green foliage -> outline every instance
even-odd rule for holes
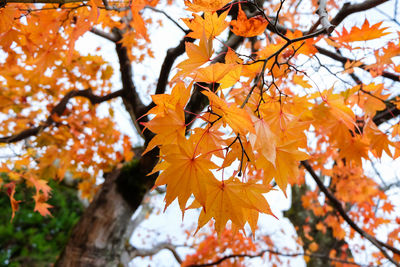
[[[77,190],[50,180],[49,184],[53,189],[51,199],[47,202],[55,207],[51,209],[52,216],[42,217],[38,212],[34,212],[34,200],[30,197],[34,194],[33,188],[28,188],[24,185],[17,185],[18,189],[15,198],[25,200],[31,199],[31,201],[25,201],[20,203],[19,209],[11,223],[10,219],[12,213],[8,196],[4,191],[0,193],[0,219],[2,223],[0,226],[0,266],[8,266],[12,267],[23,266],[51,266],[55,261],[68,239],[70,231],[77,221],[82,213],[83,208],[81,203],[77,196]]]

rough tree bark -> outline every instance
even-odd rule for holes
[[[154,182],[155,176],[147,176],[147,174],[152,168],[155,163],[156,156],[158,151],[152,151],[142,157],[137,158],[105,175],[105,181],[89,206],[75,227],[65,248],[54,266],[65,266],[74,267],[83,266],[87,267],[94,266],[127,266],[131,259],[127,255],[124,245],[128,242],[131,232],[128,228],[132,215],[139,207],[146,192],[150,189]]]

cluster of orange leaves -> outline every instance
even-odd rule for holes
[[[231,1],[192,0],[184,2],[194,18],[182,20],[191,31],[186,35],[199,41],[186,43],[186,58],[176,66],[177,72],[171,81],[171,93],[151,96],[156,106],[148,112],[153,118],[144,127],[156,134],[147,147],[145,153],[156,147],[160,148],[159,161],[152,172],[161,172],[154,186],[167,185],[166,207],[177,199],[182,212],[190,208],[201,208],[198,229],[213,219],[217,233],[222,234],[229,220],[234,232],[248,225],[255,231],[260,212],[273,215],[264,195],[272,189],[272,180],[286,194],[287,185],[300,183],[299,162],[308,158],[315,169],[334,177],[347,177],[351,183],[361,184],[359,194],[346,194],[344,179],[333,179],[338,199],[355,204],[365,211],[359,218],[368,223],[372,233],[384,220],[373,219],[370,207],[374,197],[386,199],[385,194],[379,191],[376,184],[361,173],[362,160],[368,160],[371,154],[378,159],[384,153],[396,159],[400,154],[399,143],[393,141],[375,125],[372,119],[376,112],[385,109],[389,93],[382,83],[360,84],[340,92],[336,86],[322,91],[302,72],[293,72],[289,62],[293,63],[299,55],[311,57],[318,52],[314,45],[320,41],[335,47],[362,51],[368,48],[356,46],[361,41],[375,40],[391,33],[379,23],[370,25],[367,19],[362,26],[336,32],[332,38],[321,36],[294,43],[281,51],[286,41],[275,34],[254,43],[255,52],[246,58],[229,47],[223,55],[216,55],[214,47],[228,27],[237,35],[245,37],[263,36],[269,21],[261,15],[249,18],[239,4],[237,19],[229,21],[229,8],[220,14],[216,12]],[[147,29],[152,21],[141,16],[145,6],[157,6],[158,0],[131,1],[130,10],[133,20],[126,26],[121,19],[128,11],[108,11],[99,8],[103,2],[93,0],[83,7],[77,8],[76,4],[65,4],[71,9],[42,10],[34,16],[26,13],[26,4],[11,5],[0,10],[0,47],[7,55],[5,62],[0,64],[1,86],[7,89],[0,92],[0,112],[6,115],[0,133],[4,136],[23,130],[28,126],[40,125],[43,115],[48,115],[55,104],[69,91],[76,88],[91,88],[99,95],[110,93],[112,69],[100,56],[81,56],[75,49],[76,40],[95,25],[103,29],[119,28],[126,32],[120,43],[126,47],[132,61],[141,61],[144,54],[152,54],[146,45],[150,40]],[[73,100],[64,115],[52,116],[58,127],[50,127],[32,139],[24,154],[19,159],[2,164],[0,171],[9,173],[11,182],[5,185],[14,213],[20,201],[14,199],[15,183],[24,180],[36,188],[36,210],[44,215],[49,214],[47,200],[50,194],[45,181],[51,178],[62,179],[68,173],[80,181],[82,195],[90,198],[95,192],[96,177],[124,160],[129,161],[133,156],[129,139],[115,130],[112,111],[104,118],[86,100],[77,98]],[[374,77],[388,70],[399,73],[400,69],[391,59],[400,52],[399,38],[394,38],[373,51],[376,62],[364,68]],[[187,122],[186,106],[195,88],[194,83],[208,83],[212,86],[202,88],[201,92],[208,100],[209,106],[196,116],[196,122]],[[345,234],[338,221],[326,224],[334,229],[334,235],[340,238]],[[355,68],[364,66],[361,60],[346,63],[346,72],[351,73]],[[306,131],[313,132],[318,140],[316,147],[307,143]],[[325,167],[328,161],[347,162],[343,169]],[[312,205],[316,214],[327,211],[319,209],[306,195],[303,200],[305,206]],[[300,30],[285,33],[288,39],[300,38],[304,34]],[[295,18],[287,10],[286,22],[296,27]],[[390,213],[393,209],[390,202],[385,200],[384,210]],[[116,151],[114,145],[117,141],[123,145],[123,152]],[[139,49],[143,55],[133,55],[132,49]],[[398,124],[393,131],[392,138],[399,134]],[[223,63],[212,62],[219,56],[224,58]],[[37,105],[44,100],[48,102],[48,106]],[[269,7],[266,11],[273,12],[277,7]],[[355,111],[359,107],[362,111],[357,117]]]
[[[309,158],[304,151],[313,151],[308,146],[304,132],[312,125],[317,134],[325,137],[324,141],[339,153],[331,159],[346,159],[351,168],[359,168],[362,164],[362,158],[369,159],[369,150],[376,158],[381,158],[383,150],[392,157],[390,146],[395,147],[395,158],[399,154],[398,144],[390,141],[385,133],[381,132],[371,120],[376,112],[385,108],[384,100],[388,97],[382,84],[358,85],[342,93],[335,93],[334,88],[301,97],[287,86],[290,76],[294,83],[306,89],[312,87],[302,74],[291,75],[288,66],[274,64],[273,59],[266,62],[267,76],[274,76],[275,84],[266,90],[260,85],[250,86],[262,69],[263,62],[244,61],[232,49],[228,49],[223,63],[210,63],[214,54],[213,41],[228,25],[226,21],[227,11],[219,15],[209,10],[221,8],[222,2],[216,7],[208,5],[202,9],[198,8],[204,1],[186,2],[190,11],[205,11],[204,16],[194,15],[194,19],[187,19],[183,22],[192,30],[187,36],[200,40],[198,44],[187,42],[186,47],[187,59],[177,65],[178,71],[172,81],[176,83],[170,94],[152,96],[156,107],[150,111],[156,117],[144,125],[156,135],[150,143],[146,152],[156,146],[160,147],[160,161],[152,172],[161,172],[154,186],[167,185],[166,208],[177,198],[182,212],[191,208],[201,208],[198,229],[214,218],[216,232],[221,233],[227,222],[231,221],[233,230],[243,229],[247,222],[254,232],[259,212],[272,214],[264,196],[270,189],[272,178],[285,194],[288,183],[297,183],[299,161]],[[185,107],[193,90],[192,82],[205,82],[213,85],[209,88],[202,88],[202,92],[209,100],[209,108],[197,116],[201,123],[187,134],[185,118]],[[375,39],[388,34],[379,24],[371,25],[366,21],[361,29],[355,27],[349,32],[345,30],[334,39],[338,44]],[[263,33],[268,22],[257,18],[248,19],[240,7],[238,19],[230,22],[233,32],[244,37],[255,36]],[[282,51],[277,60],[284,63],[287,58],[301,54],[311,56],[317,52],[313,46],[320,38],[314,38],[300,44],[293,44],[294,48]],[[257,52],[257,59],[266,59],[282,47],[284,42],[278,39],[273,43],[269,43]],[[352,109],[356,104],[364,110],[363,134],[355,134],[360,126],[356,124],[356,116]],[[224,177],[225,168],[233,166],[237,168],[230,177]],[[363,197],[371,199],[378,193],[366,190]],[[298,31],[286,35],[291,39],[301,37],[302,33]],[[361,35],[361,31],[370,31],[374,33]],[[184,83],[188,78],[192,81],[188,86]],[[233,87],[229,95],[225,89]],[[195,200],[187,204],[192,195]],[[324,163],[329,157],[329,152],[324,158]]]

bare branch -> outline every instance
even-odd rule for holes
[[[393,247],[381,241],[380,241],[363,230],[348,216],[341,203],[325,186],[319,177],[311,166],[308,161],[302,161],[301,164],[309,173],[317,184],[319,188],[325,195],[328,198],[332,205],[340,215],[349,225],[352,228],[363,237],[370,241],[374,245],[381,251],[384,256],[396,266],[400,267],[400,264],[395,261],[387,252],[385,248],[391,251],[396,254],[400,255],[400,250]]]
[[[180,264],[182,263],[182,260],[176,250],[177,246],[167,243],[161,243],[157,245],[150,249],[139,249],[135,247],[132,246],[128,248],[128,252],[131,258],[139,257],[152,256],[164,249],[171,251],[177,262]]]
[[[185,43],[187,42],[191,42],[191,43],[195,41],[195,39],[184,37],[176,47],[168,49],[167,54],[162,65],[156,89],[156,94],[161,94],[165,92],[166,87],[168,83],[168,78],[172,68],[172,66],[176,59],[185,52]]]
[[[325,31],[325,32],[329,34],[332,33],[335,27],[333,26],[329,20],[328,15],[326,9],[326,0],[319,0],[319,4],[317,12],[320,18],[319,19],[320,23]]]
[[[320,258],[329,261],[343,263],[357,266],[368,267],[372,267],[372,265],[362,264],[357,263],[348,261],[338,258],[333,258],[326,255],[319,254],[303,253],[285,253],[269,249],[265,249],[267,250],[263,250],[257,254],[253,255],[247,254],[234,254],[226,256],[223,257],[213,262],[204,264],[195,264],[187,266],[189,267],[199,267],[214,266],[219,264],[226,260],[230,259],[231,258],[245,258],[243,257],[251,258],[262,257],[265,253],[269,253],[285,257],[291,257],[306,256],[316,258]]]
[[[389,1],[390,0],[368,0],[361,3],[355,4],[345,3],[334,18],[332,19],[330,23],[335,26],[339,25],[345,18],[354,13],[355,13],[367,10]]]
[[[155,12],[161,13],[162,14],[167,18],[179,28],[186,34],[187,32],[188,31],[183,28],[183,27],[179,25],[177,21],[176,21],[164,11],[158,9],[151,6],[146,6],[143,8],[148,9],[149,9]]]
[[[334,52],[328,50],[324,48],[317,46],[315,46],[320,54],[324,55],[330,58],[340,62],[343,64],[347,63],[345,62],[349,62],[351,63],[356,61],[343,56]],[[393,73],[387,72],[388,71],[383,71],[381,76],[392,80],[398,82],[400,82],[400,76]],[[358,66],[358,67],[365,70],[367,67],[367,65],[363,64],[362,64]]]
[[[49,126],[54,123],[52,116],[54,114],[61,116],[65,110],[67,104],[71,98],[78,97],[84,97],[88,99],[93,105],[101,103],[112,99],[117,97],[122,96],[122,89],[114,92],[107,95],[103,96],[94,95],[90,88],[83,90],[73,90],[67,93],[53,109],[51,110],[50,115],[45,122],[44,122],[39,126],[31,128],[24,130],[17,134],[5,137],[0,137],[0,143],[12,143],[20,141],[29,137],[37,135],[38,133],[42,131]]]
[[[390,1],[388,0],[368,0],[361,3],[355,4],[345,3],[343,6],[332,20],[326,22],[328,26],[328,23],[334,27],[328,27],[329,30],[332,30],[337,26],[346,18],[350,15],[359,12],[365,11],[369,9],[373,8],[381,4]],[[294,32],[294,29],[290,29],[279,23],[275,25],[270,23],[266,26],[268,30],[279,35],[285,34],[288,30]],[[316,28],[322,21],[314,25],[313,25],[309,31],[303,32],[303,34],[307,34],[315,32]],[[325,27],[323,25],[323,29],[318,31],[319,34],[326,33]],[[270,16],[266,18],[270,21]],[[322,7],[320,3],[319,9]],[[266,16],[264,13],[263,15],[265,18]],[[275,21],[276,19],[271,20]]]
[[[118,38],[114,33],[110,32],[106,32],[94,27],[89,31],[91,32],[112,42],[117,42],[118,40]]]
[[[143,126],[139,123],[148,121],[147,116],[143,116],[145,113],[146,107],[141,100],[139,96],[135,86],[133,82],[133,74],[132,69],[131,62],[128,56],[128,52],[126,47],[124,47],[121,43],[117,42],[116,45],[116,51],[118,56],[120,67],[121,78],[123,86],[122,100],[126,109],[129,114],[134,125],[138,133],[146,140],[150,140],[153,135],[150,131],[146,131],[142,134]],[[118,36],[118,40],[122,39],[122,34],[120,30],[114,28],[113,32]],[[140,117],[140,122],[136,120]]]

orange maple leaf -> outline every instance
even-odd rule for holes
[[[161,153],[165,152],[165,155],[161,156],[163,161],[158,164],[152,172],[162,170],[162,171],[155,183],[154,187],[163,185],[167,185],[167,190],[165,198],[166,203],[165,208],[169,206],[173,200],[177,198],[182,212],[185,210],[187,201],[192,194],[201,205],[204,206],[207,196],[206,184],[212,180],[214,176],[210,170],[217,168],[217,165],[212,162],[210,158],[196,151],[197,144],[190,139],[188,140],[181,138],[177,145],[170,145],[165,150],[161,149]]]
[[[338,34],[338,37],[333,38],[338,41],[346,43],[350,42],[361,41],[366,41],[376,39],[386,35],[390,33],[384,31],[389,28],[386,27],[380,28],[382,22],[380,22],[376,24],[370,26],[369,21],[366,19],[363,24],[361,28],[359,28],[356,26],[352,27],[352,28],[349,33],[344,27],[341,34]]]
[[[205,37],[208,39],[212,39],[220,34],[227,28],[229,24],[225,20],[228,14],[228,10],[220,15],[215,12],[205,12],[203,17],[193,13],[194,19],[183,19],[183,21],[192,31],[186,36],[196,39],[200,39],[205,32]]]
[[[208,66],[204,68],[198,69],[196,72],[196,76],[195,81],[211,83],[219,83],[234,67],[234,65],[230,64],[216,63]]]
[[[220,9],[230,2],[232,1],[230,0],[194,0],[188,1],[190,0],[185,0],[185,4],[188,8],[186,9],[193,12],[200,12],[215,11]]]
[[[250,142],[253,149],[257,151],[265,157],[269,161],[273,164],[275,164],[276,154],[276,144],[277,138],[270,128],[268,124],[262,119],[254,118],[253,120],[255,129],[255,133],[251,133],[249,137]]]
[[[183,109],[176,111],[171,109],[167,109],[164,114],[157,116],[150,121],[142,124],[151,131],[156,134],[151,140],[143,153],[144,154],[151,150],[155,147],[159,145],[166,144],[173,144],[177,142],[177,137],[183,137],[185,133],[186,124],[185,123],[185,118],[184,114]]]
[[[249,132],[254,132],[253,124],[250,117],[247,112],[243,109],[239,108],[233,103],[230,105],[220,98],[215,94],[209,91],[202,91],[202,93],[206,95],[209,99],[213,112],[221,116],[223,121],[229,125],[232,129],[234,131],[243,135],[245,135]]]
[[[199,67],[209,61],[213,53],[212,44],[212,40],[205,37],[204,33],[201,39],[199,45],[197,45],[189,42],[185,42],[186,52],[189,58],[178,64],[177,67],[183,71],[178,72],[173,79],[191,72],[195,69]]]
[[[48,209],[54,207],[44,201],[47,201],[47,197],[44,196],[44,194],[37,193],[33,198],[35,200],[35,204],[34,211],[38,211],[42,216],[51,216],[50,210]]]
[[[232,32],[239,36],[248,37],[253,37],[259,35],[264,32],[268,24],[268,21],[263,17],[259,15],[248,19],[245,13],[242,9],[240,4],[239,3],[239,8],[237,20],[235,20],[231,21],[231,28]]]
[[[206,205],[201,212],[198,223],[198,230],[213,217],[215,221],[215,229],[217,233],[222,233],[229,219],[234,225],[242,230],[244,226],[249,219],[254,217],[248,214],[248,209],[258,212],[272,214],[267,201],[262,194],[266,193],[270,190],[269,187],[261,184],[256,184],[251,182],[245,183],[240,182],[238,179],[232,177],[228,180],[222,182],[214,179],[209,183],[207,185],[207,196]]]
[[[277,184],[286,196],[286,190],[288,182],[294,182],[298,176],[299,172],[299,162],[308,158],[308,156],[305,152],[299,151],[297,145],[297,141],[292,141],[287,143],[277,145],[276,150],[276,159],[274,164],[267,160],[263,157],[259,157],[256,161],[256,166],[261,169],[263,169],[265,174],[264,183],[269,183],[273,176]]]

